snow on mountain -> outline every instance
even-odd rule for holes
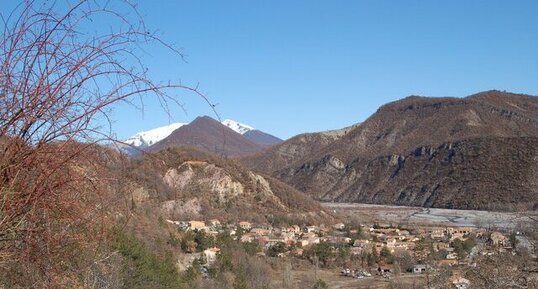
[[[242,135],[249,131],[254,130],[254,128],[250,126],[240,123],[230,119],[225,119],[227,120],[222,121],[222,124],[228,127],[233,130]]]
[[[175,130],[186,124],[184,123],[173,123],[166,126],[160,127],[146,131],[140,132],[130,137],[126,140],[124,142],[133,146],[138,147],[146,147],[150,146],[163,139],[167,137]]]
[[[130,145],[141,148],[149,147],[150,146],[169,136],[173,131],[187,124],[183,123],[173,123],[166,126],[160,127],[146,131],[140,132],[128,138],[124,142]],[[224,125],[235,131],[240,134],[244,135],[246,132],[254,130],[254,128],[250,126],[240,123],[230,119],[226,119],[221,123]]]

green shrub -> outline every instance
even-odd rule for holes
[[[115,237],[112,243],[112,247],[120,253],[125,259],[122,272],[123,288],[153,288],[157,289],[174,288],[185,288],[181,281],[180,275],[176,269],[171,258],[160,258],[156,255],[148,250],[142,242],[122,231],[115,231]]]

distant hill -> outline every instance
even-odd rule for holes
[[[253,169],[266,172],[322,200],[329,201],[356,201],[372,203],[428,206],[471,209],[499,208],[497,209],[530,208],[538,206],[537,167],[538,156],[536,152],[538,132],[538,97],[495,91],[489,91],[462,98],[445,97],[437,98],[412,96],[385,105],[364,122],[343,135],[330,140],[318,134],[305,140],[303,136],[296,137],[251,157],[244,158],[243,162]]]
[[[216,218],[222,221],[238,221],[245,220],[263,222],[272,221],[265,218],[276,216],[317,223],[324,219],[331,218],[318,203],[303,193],[271,177],[254,173],[244,167],[233,159],[221,157],[192,148],[183,147],[181,148],[168,148],[160,151],[154,155],[147,155],[135,170],[144,169],[143,175],[163,176],[156,181],[164,182],[158,186],[163,187],[159,203],[160,209],[167,218],[176,219],[206,219]],[[155,182],[155,178],[151,178],[151,182]],[[156,187],[155,184],[148,187]]]
[[[220,155],[235,156],[255,153],[264,147],[247,139],[242,135],[208,116],[197,118],[187,125],[182,126],[172,132],[169,136],[158,142],[149,148],[150,151],[158,151],[168,147],[186,146],[195,147],[202,150]]]
[[[218,125],[216,119],[214,122],[206,121],[205,123],[199,120],[205,118],[213,120],[212,118],[206,116],[192,122],[188,130],[183,130],[180,134],[185,139],[179,140],[179,135],[176,136],[174,141],[167,140],[168,144],[195,146],[206,151],[214,153],[222,153],[223,146],[227,139],[223,137],[232,133],[228,130],[224,130]],[[228,149],[225,154],[230,156],[248,154],[282,142],[279,138],[256,129],[248,125],[243,124],[226,118],[221,124],[242,136],[247,140],[259,146],[254,150],[252,144],[244,141],[239,141],[240,137],[228,137],[232,143],[241,145],[232,149],[228,144]],[[168,137],[177,129],[187,125],[186,123],[173,123],[168,125],[145,131],[141,131],[121,142],[116,142],[110,146],[130,155],[137,155],[142,151],[153,151],[161,149],[161,145],[150,148],[152,146]],[[214,133],[216,129],[221,131],[212,137],[208,135],[208,132]],[[188,139],[193,136],[195,139]]]
[[[283,140],[272,135],[263,132],[259,130],[251,130],[243,134],[244,137],[253,142],[259,145],[265,146],[269,147],[283,142]]]
[[[345,128],[334,130],[315,133],[307,133],[298,135],[287,140],[274,145],[268,149],[253,155],[248,155],[241,158],[241,161],[249,167],[258,170],[270,173],[292,165],[296,162],[300,162],[305,159],[339,139],[358,126],[360,124],[356,124]]]
[[[241,158],[241,160],[246,166],[256,170],[268,173],[273,173],[283,168],[291,166],[297,162],[298,163],[312,155],[319,150],[325,147],[339,138],[339,136],[335,136],[322,133],[307,133],[293,137],[288,140],[253,155],[248,155]]]

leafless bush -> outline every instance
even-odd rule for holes
[[[143,106],[144,98],[151,97],[158,100],[166,112],[178,103],[177,90],[187,90],[208,100],[196,89],[181,84],[154,82],[147,76],[147,68],[140,60],[141,47],[148,43],[158,43],[181,57],[181,52],[161,41],[155,33],[147,29],[135,6],[126,1],[113,1],[114,8],[106,1],[81,0],[64,3],[60,1],[48,2],[25,0],[8,15],[1,15],[0,60],[0,267],[3,280],[8,280],[9,272],[19,268],[14,275],[34,286],[50,287],[73,279],[84,267],[77,266],[81,248],[95,246],[103,234],[110,204],[108,180],[114,176],[108,174],[99,158],[116,158],[100,151],[93,144],[112,139],[109,130],[103,130],[103,124],[107,124],[111,107],[122,102]],[[110,22],[111,29],[104,32],[92,26],[93,20]]]
[[[465,275],[471,282],[473,288],[486,288],[490,289],[501,288],[509,289],[516,288],[530,288],[530,270],[535,266],[530,259],[528,255],[513,255],[509,253],[505,253],[491,256],[482,256],[476,259],[475,261],[477,265],[468,269]]]

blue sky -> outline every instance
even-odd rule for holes
[[[339,128],[365,120],[382,104],[411,95],[442,96],[464,96],[485,90],[496,89],[538,95],[538,1],[337,1],[251,1],[144,1],[140,0],[138,7],[149,28],[158,30],[163,39],[184,49],[186,63],[161,48],[150,46],[144,56],[152,77],[163,81],[181,79],[184,84],[197,85],[211,98],[222,118],[232,118],[285,139],[300,133]],[[173,111],[171,120],[155,103],[147,101],[145,114],[125,106],[116,107],[114,129],[122,139],[139,131],[178,121],[187,122],[199,115],[211,115],[211,109],[195,95],[181,93],[188,114],[179,109]]]

